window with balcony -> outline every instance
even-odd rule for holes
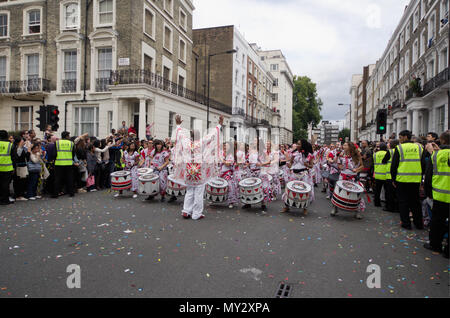
[[[28,81],[34,81],[38,79],[39,77],[39,54],[32,54],[26,56],[27,66],[27,70],[26,77]]]
[[[9,15],[5,13],[1,13],[0,16],[0,38],[10,37],[9,36],[9,28],[8,23],[9,19]]]
[[[443,107],[440,107],[435,110],[436,114],[436,122],[437,132],[435,132],[439,135],[442,134],[445,130],[445,106],[441,106]]]
[[[439,57],[439,62],[440,66],[439,68],[439,72],[441,72],[447,68],[448,66],[448,48],[443,48],[445,49],[441,50]]]
[[[152,72],[153,68],[153,59],[152,57],[147,55],[148,54],[144,54],[144,70],[146,70]]]
[[[427,72],[427,76],[430,81],[435,75],[435,62],[436,61],[432,60],[428,63]]]
[[[108,85],[110,85],[110,81],[112,68],[112,48],[99,48],[98,51],[97,77],[97,86],[96,91],[106,91]]]
[[[0,93],[5,93],[7,88],[7,82],[6,84],[7,78],[7,57],[5,56],[0,56]]]
[[[77,50],[71,51],[64,51],[64,74],[62,86],[62,92],[75,92],[77,85]]]
[[[33,107],[29,106],[25,106],[27,107],[14,107],[14,130],[17,131],[25,130],[29,130],[33,128]]]

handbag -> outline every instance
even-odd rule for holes
[[[29,161],[27,164],[28,172],[31,173],[40,173],[42,169],[41,164],[40,162],[36,163]]]
[[[87,179],[86,182],[86,186],[88,187],[92,187],[90,186],[95,185],[95,179],[94,175],[90,175]]]
[[[23,179],[27,177],[29,173],[28,174],[28,170],[27,166],[23,166],[25,167],[16,167],[16,174],[19,178]]]

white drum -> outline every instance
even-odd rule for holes
[[[184,186],[176,182],[173,175],[169,175],[168,178],[167,183],[167,187],[166,191],[168,195],[175,196],[184,196],[186,193],[186,186]]]
[[[138,177],[145,175],[147,175],[153,173],[153,169],[151,168],[140,168],[136,171],[138,172]]]
[[[341,209],[354,212],[358,211],[359,205],[362,198],[362,194],[364,193],[364,188],[358,184],[350,181],[344,181],[340,180],[342,181],[337,181],[334,190],[333,196],[331,202],[337,207]]]
[[[306,209],[309,204],[310,194],[313,188],[308,184],[304,182],[300,181],[292,181],[287,184],[285,191],[284,201],[288,206],[293,207]]]
[[[139,177],[138,180],[139,181],[138,192],[141,196],[142,195],[154,196],[158,194],[160,189],[159,184],[159,175],[152,173],[150,174],[145,174]]]
[[[251,178],[247,178],[239,182],[240,192],[240,198],[242,203],[247,204],[257,204],[263,201],[264,195],[262,185],[262,180],[258,178],[252,177]]]
[[[128,190],[132,188],[132,184],[131,173],[128,171],[116,171],[118,172],[111,173],[111,189],[114,191],[119,191]]]
[[[206,199],[214,203],[219,202],[217,203],[225,202],[228,198],[228,183],[225,179],[221,178],[215,178],[206,184],[205,193],[205,195]]]

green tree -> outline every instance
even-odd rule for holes
[[[345,142],[346,139],[344,138],[348,137],[350,141],[350,129],[346,128],[342,129],[344,130],[341,130],[338,137],[341,139],[342,137],[342,141]]]
[[[318,96],[316,84],[312,82],[310,78],[306,76],[294,76],[293,108],[293,130],[294,142],[300,139],[306,139],[308,126],[310,123],[314,127],[318,125],[322,119],[321,112],[323,104],[321,100]]]

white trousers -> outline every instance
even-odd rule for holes
[[[183,211],[182,212],[192,216],[192,219],[195,220],[199,219],[203,214],[204,202],[204,198],[205,184],[200,186],[188,186],[186,190],[186,195],[185,195]]]

